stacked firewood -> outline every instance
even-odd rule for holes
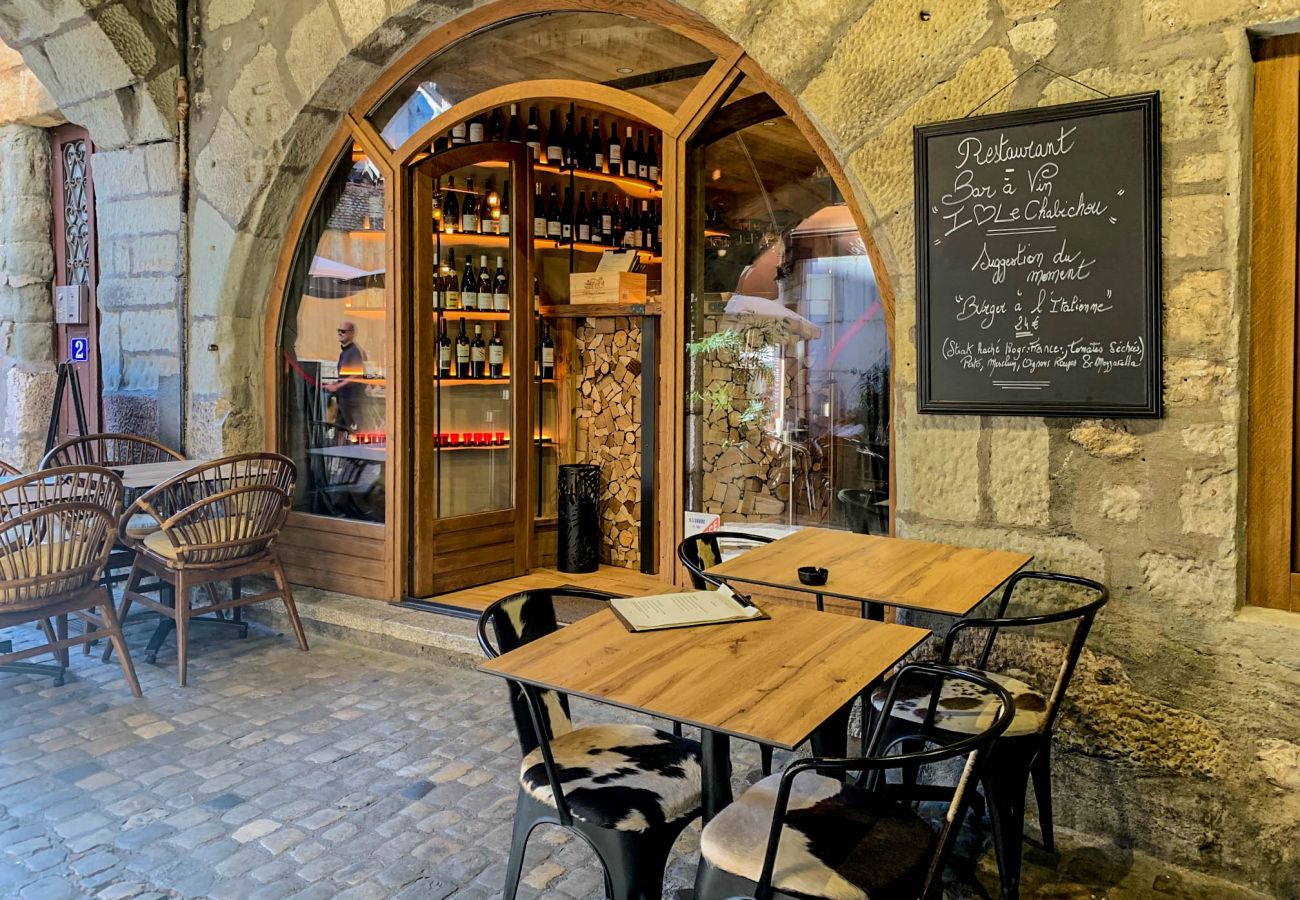
[[[641,514],[641,436],[641,328],[639,318],[619,317],[585,318],[576,330],[577,374],[578,395],[575,404],[577,462],[597,464],[601,469],[601,493],[602,563],[632,568],[639,567],[639,538]]]

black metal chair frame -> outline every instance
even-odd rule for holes
[[[613,900],[660,900],[665,869],[672,846],[695,816],[687,816],[661,827],[639,832],[623,832],[589,823],[574,817],[566,801],[550,744],[551,736],[542,700],[537,688],[514,680],[507,680],[511,688],[520,690],[528,711],[528,723],[516,720],[523,756],[531,752],[524,729],[529,726],[540,750],[549,786],[556,801],[554,808],[530,796],[521,785],[517,799],[511,846],[502,898],[514,900],[521,876],[525,849],[530,835],[538,825],[551,824],[569,829],[591,846],[602,863],[607,896]],[[496,658],[501,652],[488,635],[488,622],[496,629],[496,616],[504,604],[523,595],[548,601],[553,611],[556,597],[585,599],[607,602],[615,595],[583,588],[555,588],[519,592],[496,601],[481,613],[477,627],[479,645],[490,660]],[[568,715],[567,697],[555,691],[563,708]]]
[[[941,887],[941,875],[961,824],[969,797],[967,786],[977,780],[985,764],[986,754],[1011,723],[1014,713],[1011,695],[985,674],[962,667],[932,663],[913,663],[903,666],[892,680],[884,708],[885,713],[893,709],[900,683],[916,674],[928,676],[933,682],[928,710],[922,722],[906,735],[892,735],[882,754],[881,745],[886,737],[887,714],[877,720],[860,758],[802,758],[784,768],[774,805],[760,877],[757,883],[720,869],[701,859],[696,881],[695,900],[719,900],[741,896],[764,900],[806,900],[774,889],[773,883],[777,856],[795,778],[802,772],[817,771],[823,774],[859,772],[854,786],[907,798],[906,786],[886,784],[882,779],[890,770],[913,770],[963,756],[968,757],[967,770],[953,790],[952,804],[944,820],[933,850],[920,900],[936,897]],[[1001,706],[990,727],[977,734],[957,737],[933,730],[932,724],[945,680],[952,678],[968,681],[991,693]],[[934,748],[889,755],[890,750],[909,740],[941,745]]]
[[[1012,576],[1006,584],[995,616],[987,618],[967,618],[957,621],[947,633],[939,662],[951,665],[958,639],[963,632],[981,629],[989,632],[973,668],[978,671],[986,669],[996,640],[1001,630],[1033,628],[1077,621],[1045,710],[1043,727],[1033,734],[1003,736],[995,744],[981,782],[985,793],[1000,875],[1002,900],[1015,900],[1019,895],[1025,800],[1029,781],[1032,777],[1045,851],[1055,853],[1051,787],[1051,741],[1059,711],[1095,617],[1109,600],[1108,588],[1094,580],[1060,573],[1023,571]],[[1017,586],[1030,580],[1070,585],[1097,593],[1089,603],[1056,612],[1029,616],[1007,616]]]

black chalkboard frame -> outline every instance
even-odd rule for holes
[[[1163,417],[1163,388],[1161,254],[1161,175],[1159,91],[1036,108],[914,126],[914,143],[916,232],[918,412],[924,414],[994,415],[1061,417],[1158,418]],[[949,400],[935,394],[931,375],[930,342],[929,224],[930,186],[927,179],[930,138],[1023,125],[1081,119],[1118,112],[1135,112],[1143,117],[1143,150],[1142,179],[1144,251],[1143,262],[1146,355],[1145,398],[1128,404],[1117,400],[1071,403],[1052,401]]]

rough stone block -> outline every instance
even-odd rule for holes
[[[1170,407],[1187,406],[1222,399],[1228,389],[1235,384],[1235,372],[1224,364],[1195,358],[1170,358],[1165,363],[1165,402]]]
[[[1224,179],[1229,173],[1229,155],[1221,152],[1188,155],[1175,163],[1171,177],[1175,184],[1197,184]]]
[[[303,99],[311,98],[334,67],[344,55],[346,51],[331,5],[320,4],[305,15],[294,25],[285,55],[287,66]]]
[[[54,332],[52,324],[37,322],[0,322],[0,355],[31,363],[54,363]]]
[[[338,4],[339,17],[349,46],[353,46],[364,40],[382,24],[388,13],[386,0],[349,0],[349,2]]]
[[[987,31],[992,22],[988,0],[974,0],[932,8],[929,21],[919,18],[916,5],[902,0],[876,0],[838,42],[830,59],[799,96],[806,110],[822,123],[834,144],[849,149],[890,120],[905,103],[949,79],[954,66]],[[909,60],[908,66],[896,63],[902,57]],[[881,47],[891,47],[891,52],[881,53]],[[986,94],[1001,85],[993,85]]]
[[[58,80],[58,88],[55,92],[62,103],[88,98],[129,85],[134,76],[102,29],[90,23],[56,35],[45,42],[44,49]]]
[[[122,313],[120,323],[122,338],[122,349],[127,352],[173,350],[179,346],[177,314],[175,309],[163,307],[144,310],[127,310]]]
[[[6,461],[29,470],[37,464],[44,450],[44,436],[53,402],[53,397],[57,378],[53,368],[35,369],[11,367],[5,375],[6,402],[5,407],[4,431],[7,436],[6,443],[14,448]],[[51,335],[51,356],[52,362],[52,339]]]
[[[1012,49],[1033,60],[1040,60],[1052,52],[1057,42],[1057,23],[1052,19],[1040,19],[1020,24],[1010,30],[1007,37]]]
[[[232,87],[226,103],[226,108],[250,139],[268,148],[279,138],[291,120],[292,108],[287,96],[279,65],[279,53],[274,46],[265,43],[243,68]]]
[[[179,196],[171,195],[141,197],[97,204],[97,230],[102,244],[113,238],[145,234],[178,233],[180,228]]]
[[[260,179],[263,169],[260,152],[228,111],[222,111],[213,134],[198,153],[194,170],[195,181],[204,198],[231,223],[241,222],[253,198],[253,183]]]
[[[1218,349],[1227,331],[1235,306],[1230,293],[1228,272],[1220,270],[1199,270],[1184,275],[1167,289],[1164,310],[1165,335],[1168,340],[1207,345],[1212,349]]]
[[[1010,528],[953,525],[941,523],[914,523],[901,516],[898,523],[899,536],[969,546],[1016,551],[1034,554],[1033,564],[1034,569],[1064,572],[1102,580],[1106,578],[1106,558],[1103,551],[1078,538],[1033,533]]]
[[[1000,5],[1008,18],[1017,20],[1039,15],[1054,8],[1059,4],[1061,0],[999,0]]]
[[[783,83],[787,88],[797,90],[807,79],[809,66],[817,61],[846,23],[862,13],[862,4],[856,0],[805,0],[803,2],[766,8],[759,6],[755,11],[755,21],[745,44],[747,53],[762,66],[765,73]],[[798,40],[791,40],[792,33],[800,36]]]
[[[177,145],[169,140],[145,145],[140,148],[150,192],[162,194],[176,194],[179,190],[179,181]]]
[[[32,283],[22,287],[0,286],[0,320],[12,322],[53,323],[53,308],[49,286],[44,283]],[[0,265],[5,257],[0,251]]]
[[[1228,207],[1222,196],[1206,195],[1164,197],[1162,205],[1162,241],[1163,253],[1166,258],[1194,258],[1222,254],[1227,250],[1227,229],[1226,218]]]
[[[96,201],[100,204],[122,198],[144,195],[150,193],[143,152],[137,148],[125,148],[117,150],[95,153],[93,160]]]
[[[991,424],[988,472],[988,492],[996,518],[1001,522],[1018,525],[1043,526],[1049,524],[1051,493],[1050,464],[1050,432],[1041,419],[995,419]]]
[[[1194,470],[1187,472],[1179,497],[1183,532],[1218,536],[1227,539],[1231,537],[1236,526],[1235,506],[1236,502],[1236,472],[1231,470],[1214,469],[1210,470]]]
[[[1125,484],[1111,484],[1102,486],[1099,504],[1099,512],[1103,518],[1122,523],[1132,523],[1138,520],[1143,508],[1143,500],[1141,492],[1135,487]]]
[[[175,277],[133,277],[102,280],[99,286],[98,299],[101,310],[110,311],[149,307],[164,307],[175,308],[179,301],[179,280]]]
[[[903,508],[930,518],[960,522],[973,520],[979,515],[980,497],[978,448],[980,436],[979,419],[965,417],[926,417],[916,421],[909,421],[900,431],[898,443],[902,466],[899,488]]]
[[[1168,553],[1151,551],[1142,554],[1139,558],[1145,588],[1157,599],[1167,601],[1195,615],[1199,620],[1226,619],[1234,610],[1236,595],[1236,567],[1229,559],[1189,558]]]
[[[1111,426],[1097,420],[1086,420],[1071,428],[1069,435],[1070,440],[1082,447],[1091,455],[1101,459],[1116,460],[1132,459],[1141,455],[1142,447],[1140,439],[1129,432],[1121,425]]]
[[[254,0],[205,0],[203,22],[206,30],[213,31],[240,22],[252,14],[254,7]]]
[[[87,128],[94,137],[97,150],[101,152],[126,146],[130,143],[131,139],[125,116],[116,94],[111,93],[105,95],[80,101],[71,104],[63,103],[62,108],[69,121]]]
[[[176,273],[179,267],[180,255],[178,239],[177,235],[161,234],[141,236],[122,243],[129,248],[131,264],[131,272],[135,274]]]
[[[47,237],[39,241],[17,241],[5,244],[3,249],[5,266],[5,270],[0,273],[0,282],[14,288],[19,288],[31,285],[48,283],[54,274],[54,256],[53,249]]]
[[[111,5],[103,8],[96,21],[108,39],[117,50],[128,69],[137,75],[142,75],[151,71],[158,62],[158,51],[136,17],[126,5]]]
[[[1182,431],[1183,444],[1190,452],[1200,455],[1217,456],[1229,453],[1235,446],[1235,428],[1231,425],[1198,424],[1189,426]]]

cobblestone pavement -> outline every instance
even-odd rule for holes
[[[420,660],[316,638],[309,653],[298,652],[290,639],[257,629],[245,640],[200,626],[192,638],[189,688],[175,686],[172,642],[164,646],[158,667],[136,662],[146,697],[133,700],[117,667],[73,651],[73,675],[63,688],[46,677],[0,673],[0,896],[37,900],[89,897],[111,900],[139,897],[282,898],[483,898],[499,896],[515,796],[518,750],[500,682],[455,661]],[[533,833],[522,897],[597,898],[603,895],[600,868],[589,848],[557,827]],[[668,874],[669,887],[689,886],[693,877],[699,832],[696,824],[680,840]],[[1045,884],[1043,897],[1151,896],[1147,893],[1096,893],[1069,877],[1030,872]],[[750,744],[737,747],[736,770],[741,778],[755,776],[758,755]],[[609,709],[576,704],[578,721],[616,718]],[[131,647],[143,648],[148,630],[136,625],[128,634]],[[957,884],[951,896],[980,895],[977,887]],[[30,641],[27,631],[16,629],[0,636]],[[1113,883],[1119,881],[1094,866],[1090,873]],[[985,858],[981,880],[994,884]]]

